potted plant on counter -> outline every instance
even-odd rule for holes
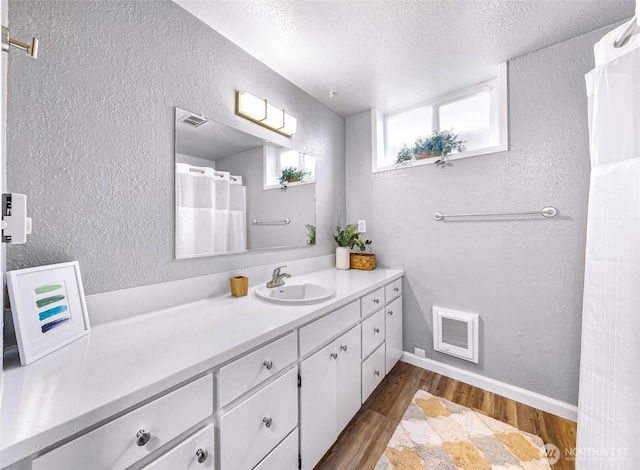
[[[410,148],[405,145],[398,153],[396,159],[396,165],[401,164],[407,161],[418,160],[435,157],[442,157],[435,161],[435,165],[442,166],[446,165],[445,157],[453,151],[462,152],[466,150],[465,141],[458,139],[458,134],[454,134],[452,130],[445,130],[441,131],[433,131],[429,137],[425,138],[419,138],[415,141],[414,146]]]
[[[364,238],[362,234],[358,232],[358,226],[355,224],[348,224],[343,228],[339,219],[335,228],[334,239],[338,245],[336,252],[336,265],[337,269],[351,269],[372,270],[376,268],[376,255],[371,252],[371,247],[372,241]],[[362,253],[353,252],[357,247]],[[368,249],[369,253],[365,253]]]
[[[360,252],[350,252],[350,267],[353,269],[368,270],[372,270],[376,268],[376,255],[372,253],[371,245],[373,241],[367,240],[360,234],[354,245],[354,248],[359,248]]]
[[[281,190],[286,190],[288,183],[302,182],[306,177],[310,175],[310,171],[292,166],[291,166],[282,169],[281,174],[279,178],[279,182],[282,186]]]
[[[335,231],[333,235],[334,239],[338,245],[336,252],[336,269],[350,269],[350,250],[354,247],[360,236],[358,232],[358,226],[355,224],[347,224],[346,226],[342,227],[340,219],[335,227]]]

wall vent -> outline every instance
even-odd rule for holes
[[[433,306],[434,344],[434,350],[457,357],[471,362],[478,363],[479,314],[477,314],[456,311]]]

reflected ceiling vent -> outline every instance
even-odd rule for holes
[[[202,116],[198,116],[194,114],[186,114],[186,115],[178,119],[178,122],[181,122],[189,125],[193,127],[198,127],[208,121],[209,120]]]

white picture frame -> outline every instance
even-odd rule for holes
[[[7,272],[7,284],[20,361],[23,366],[31,363],[89,333],[90,326],[79,265],[77,261],[11,271]]]

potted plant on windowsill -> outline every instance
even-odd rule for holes
[[[429,137],[425,138],[419,138],[415,141],[414,146],[410,148],[405,145],[398,153],[396,159],[396,165],[401,164],[407,161],[419,160],[436,157],[442,157],[434,162],[437,166],[445,166],[445,157],[454,150],[461,152],[466,150],[465,141],[458,139],[458,134],[454,134],[452,130],[444,130],[442,131],[433,131]]]
[[[279,182],[283,187],[280,189],[286,190],[287,186],[287,183],[302,182],[306,177],[310,175],[310,171],[300,168],[292,166],[281,169],[281,174],[279,178]]]

